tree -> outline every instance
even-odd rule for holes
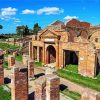
[[[38,32],[39,30],[40,32],[41,28],[38,24],[37,22],[35,25],[34,23],[33,32],[35,34],[39,33]]]
[[[0,29],[4,28],[2,27],[4,26],[0,25]]]
[[[16,30],[17,34],[23,37],[24,36],[29,35],[29,30],[27,24],[26,26],[22,25],[23,26],[17,26]]]

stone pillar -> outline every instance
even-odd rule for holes
[[[46,85],[46,80],[45,76],[43,76],[41,77],[36,80],[35,80],[34,84],[35,88],[35,100],[49,100],[47,99],[46,98],[46,87],[45,89]]]
[[[0,85],[3,85],[4,83],[4,69],[3,65],[4,57],[3,50],[0,49]]]
[[[56,43],[56,67],[58,70],[59,66],[59,45],[60,44]]]
[[[17,52],[13,52],[13,53],[14,58],[17,54]]]
[[[28,81],[27,68],[24,68],[19,70],[19,68],[15,67],[13,67],[12,72],[13,70],[12,74],[11,83],[11,88],[12,100],[28,100]]]
[[[37,47],[37,60],[39,63],[39,47]]]
[[[28,75],[29,79],[30,77],[34,77],[34,69],[33,60],[29,60],[28,63]]]
[[[59,91],[60,80],[58,76],[54,75],[47,75],[46,80],[46,100],[60,100],[60,89]]]
[[[93,91],[88,89],[84,89],[83,94],[82,92],[81,100],[100,100],[100,92]]]
[[[32,42],[29,42],[29,56],[32,60],[33,52],[32,54],[33,51]]]
[[[15,64],[15,59],[13,55],[9,55],[8,58],[8,68],[12,68]]]
[[[27,66],[28,66],[28,60],[30,60],[29,56],[27,55],[23,55],[23,64]]]

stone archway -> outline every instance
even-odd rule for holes
[[[56,62],[56,52],[55,48],[51,45],[49,45],[46,50],[46,54],[47,64],[54,63]]]

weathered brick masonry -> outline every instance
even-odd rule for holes
[[[29,60],[28,63],[28,77],[34,77],[34,69],[33,60]]]
[[[98,65],[98,63],[96,51],[98,49],[100,49],[100,40],[98,40],[100,36],[100,26],[98,29],[94,29],[94,27],[91,27],[89,23],[85,22],[81,22],[76,20],[72,20],[65,25],[64,24],[64,23],[60,21],[57,21],[53,23],[47,27],[43,30],[39,32],[36,36],[33,36],[32,41],[29,46],[29,54],[30,56],[33,60],[42,61],[44,65],[55,63],[53,64],[56,69],[59,69],[65,67],[66,65],[73,64],[77,64],[78,66],[78,73],[85,76],[94,77],[97,75],[97,70],[99,69],[100,71],[100,65]],[[96,35],[93,35],[94,34]]]
[[[3,50],[0,49],[0,85],[3,85],[4,83],[4,69],[3,65],[4,57]]]
[[[13,68],[11,67],[15,65],[15,57],[12,55],[8,55],[8,68]]]
[[[49,75],[43,76],[39,78],[36,80],[35,81],[35,85],[34,83],[35,87],[35,100],[60,100],[60,91],[59,90],[60,80],[56,75],[50,74]]]
[[[81,100],[100,100],[100,92],[92,91],[88,89],[84,89],[83,93],[81,97]]]
[[[28,100],[28,75],[27,70],[28,72],[27,68],[20,69],[16,67],[13,67],[12,72],[11,85],[12,86],[11,89],[12,100]]]

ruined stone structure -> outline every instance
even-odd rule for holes
[[[3,85],[4,83],[4,69],[3,64],[4,59],[3,55],[4,57],[3,50],[0,49],[0,85]]]
[[[29,78],[34,77],[34,69],[33,60],[29,60],[28,63],[28,76]]]
[[[8,68],[12,68],[15,64],[15,57],[13,55],[9,55],[8,58]]]
[[[11,85],[12,86],[11,89],[12,96],[12,100],[28,100],[28,74],[27,76],[28,72],[27,74],[27,68],[20,69],[16,67],[13,67],[12,72]]]
[[[43,76],[41,77],[36,80],[35,81],[35,85],[34,83],[35,87],[35,100],[46,100],[46,80],[45,76]]]
[[[55,75],[48,75],[46,78],[46,100],[60,100],[60,94],[59,96],[60,90],[59,92],[60,79]]]
[[[34,36],[33,37],[31,43],[30,41],[29,49],[29,53],[30,57],[34,60],[40,61],[44,63],[44,65],[49,64],[53,64],[56,69],[59,69],[65,67],[65,66],[70,64],[74,64],[78,65],[78,69],[79,73],[85,76],[94,77],[95,77],[97,73],[97,69],[100,69],[100,63],[98,66],[97,53],[97,49],[100,49],[100,43],[99,41],[100,33],[98,29],[96,29],[88,23],[86,22],[81,22],[77,20],[74,19],[70,21],[65,25],[62,21],[57,21],[53,23],[47,27],[43,30],[38,33],[38,35]],[[94,43],[94,40],[98,41]],[[98,40],[97,38],[98,36]],[[99,28],[100,30],[100,27]]]
[[[100,92],[92,91],[88,89],[84,89],[83,93],[81,97],[81,100],[100,100]]]
[[[39,78],[36,80],[35,81],[35,100],[60,100],[60,91],[59,90],[60,80],[56,75],[50,74],[49,75],[43,76]]]
[[[22,61],[24,65],[28,66],[28,62],[30,59],[28,55],[23,55],[23,61]]]

